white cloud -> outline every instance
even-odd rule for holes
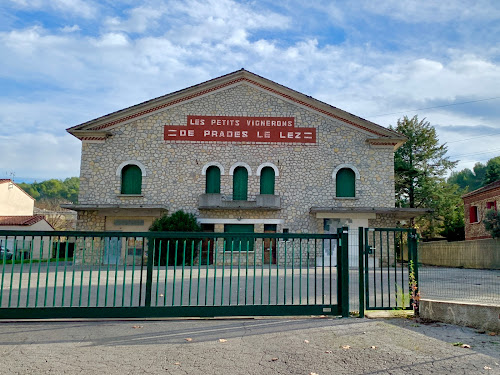
[[[15,87],[7,100],[0,98],[0,147],[10,146],[9,164],[18,165],[15,159],[24,141],[29,148],[42,147],[49,155],[52,148],[57,157],[51,157],[51,164],[65,152],[73,152],[78,141],[63,135],[65,128],[155,97],[196,84],[243,67],[265,77],[363,117],[431,106],[435,104],[497,96],[500,85],[500,65],[497,60],[498,46],[478,46],[472,51],[469,46],[446,48],[446,41],[436,37],[436,47],[423,54],[410,47],[402,51],[377,49],[371,44],[354,44],[349,38],[342,44],[329,44],[314,35],[297,39],[277,39],[270,31],[294,31],[297,20],[289,15],[266,10],[251,2],[189,0],[184,2],[147,1],[119,14],[94,14],[99,20],[90,37],[83,23],[67,20],[68,26],[54,30],[36,26],[0,32],[0,78],[22,85],[34,85],[37,89],[19,94]],[[494,117],[484,113],[463,113],[451,107],[432,111],[420,111],[419,115],[438,125],[474,125],[499,126]],[[80,2],[59,0],[50,4],[45,0],[24,1],[16,0],[17,6],[37,8],[56,5],[68,12]],[[348,24],[348,8],[330,4],[324,9],[337,24]],[[380,5],[387,17],[402,18],[408,11],[395,2]],[[380,117],[367,118],[383,125],[394,124],[407,112]],[[417,20],[436,10],[436,2],[415,10]],[[364,16],[382,13],[367,2],[354,3],[370,10]],[[462,3],[456,1],[442,7],[442,18]],[[52,147],[37,146],[27,133],[34,133]],[[67,170],[77,170],[78,157],[66,158],[73,166]],[[476,17],[462,9],[463,13],[472,20]],[[442,132],[444,138],[452,137],[451,132]],[[320,11],[321,3],[313,5]],[[29,175],[19,171],[16,175]],[[73,145],[69,151],[66,144]]]
[[[0,136],[0,147],[3,156],[0,160],[0,171],[13,172],[18,176],[23,176],[42,179],[51,178],[62,178],[79,175],[79,167],[81,148],[80,142],[76,138],[64,133],[60,136],[44,133],[20,133],[10,136]]]
[[[37,10],[46,10],[51,9],[60,13],[73,15],[85,18],[94,18],[98,12],[97,10],[97,6],[93,1],[79,0],[7,0],[12,4],[22,9]]]
[[[108,48],[111,47],[124,47],[128,45],[129,43],[126,35],[121,33],[106,33],[96,40],[92,42],[94,43],[93,44],[98,47]]]
[[[79,31],[81,30],[79,26],[75,24],[76,25],[70,26],[65,26],[59,30],[63,31],[61,32],[69,33]]]
[[[416,0],[407,0],[403,1],[393,0],[386,0],[379,2],[374,2],[370,0],[362,0],[356,4],[351,3],[352,7],[360,6],[365,10],[372,13],[400,20],[409,23],[420,23],[443,22],[453,20],[459,21],[472,20],[492,20],[497,19],[500,15],[500,9],[496,1],[486,0],[476,0],[472,2],[468,0],[443,1],[435,0],[424,1]]]
[[[118,17],[107,17],[104,21],[104,26],[110,30],[117,31],[123,31],[129,33],[143,33],[148,30],[157,28],[159,24],[158,20],[162,17],[166,7],[160,5],[153,7],[145,6],[141,6],[134,8],[127,12],[130,16],[126,19],[122,19]]]

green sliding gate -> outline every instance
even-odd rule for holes
[[[418,290],[417,234],[415,229],[393,228],[359,228],[359,286],[360,316],[364,316],[364,310],[372,310],[412,309],[413,299],[417,296]]]
[[[0,252],[0,319],[41,318],[179,317],[195,316],[199,317],[273,315],[349,315],[348,289],[349,278],[347,257],[348,241],[347,229],[342,229],[336,234],[201,233],[145,232],[48,232],[0,231],[0,245],[10,251]],[[326,254],[333,254],[336,249],[337,265]],[[271,251],[271,257],[263,257]],[[275,265],[270,259],[277,259]]]

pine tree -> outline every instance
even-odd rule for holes
[[[435,130],[428,121],[423,120],[419,121],[417,115],[410,119],[406,116],[402,119],[398,120],[397,126],[391,129],[396,131],[406,136],[408,140],[395,153],[395,187],[397,204],[402,207],[409,207],[413,208],[424,207],[429,207],[433,191],[437,188],[438,183],[444,180],[445,173],[456,165],[457,161],[451,161],[445,156],[447,149],[445,144],[440,145]]]

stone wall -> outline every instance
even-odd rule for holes
[[[346,207],[394,207],[393,146],[375,148],[365,143],[371,134],[264,92],[250,85],[240,84],[167,109],[160,113],[156,113],[109,129],[112,135],[105,143],[93,143],[83,142],[79,204],[165,204],[171,213],[179,209],[193,213],[201,218],[216,218],[220,217],[282,219],[290,232],[317,232],[322,230],[321,222],[308,213],[311,206]],[[164,125],[186,125],[186,115],[201,115],[228,116],[280,116],[295,117],[295,127],[315,127],[317,131],[317,143],[308,145],[201,142],[167,142],[163,140]],[[232,178],[229,174],[230,167],[239,161],[250,165],[251,171],[248,181],[248,197],[255,197],[259,192],[259,178],[255,173],[260,164],[273,163],[278,169],[280,174],[276,178],[275,193],[281,197],[282,202],[280,211],[257,211],[251,210],[231,211],[198,210],[198,197],[205,192],[205,177],[202,173],[203,165],[212,162],[219,162],[224,168],[224,173],[221,177],[221,194],[232,196]],[[120,177],[118,168],[124,161],[139,161],[145,168],[141,197],[120,197]],[[335,198],[335,185],[331,174],[340,164],[351,164],[359,171],[360,179],[356,180],[356,199]],[[102,225],[99,219],[92,228],[91,221],[81,216],[78,229],[101,229]]]
[[[497,207],[500,208],[500,188],[496,188],[476,195],[464,198],[465,224],[465,239],[468,240],[491,238],[491,234],[486,231],[483,220],[485,217],[488,202],[496,202]],[[470,206],[478,206],[478,222],[470,222]]]

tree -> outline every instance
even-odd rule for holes
[[[491,234],[493,238],[500,238],[500,215],[498,211],[494,209],[487,211],[483,220],[486,230]]]
[[[36,200],[40,198],[40,194],[34,186],[34,184],[22,183],[19,184],[19,188],[20,187],[28,194]]]
[[[494,182],[500,179],[500,156],[488,160],[486,167],[486,170],[484,180],[484,185]]]
[[[441,221],[440,224],[441,229],[439,234],[445,237],[449,241],[461,241],[465,239],[464,207],[464,203],[461,197],[463,193],[458,187],[457,185],[446,183],[441,183],[437,191],[439,198],[438,203],[436,206],[436,210],[439,215]]]
[[[199,240],[195,240],[187,238],[177,238],[173,239],[165,238],[163,239],[157,239],[149,245],[154,247],[155,261],[163,265],[167,264],[167,253],[168,255],[168,265],[173,265],[192,264],[191,261],[197,257]],[[174,213],[170,216],[166,215],[154,220],[149,230],[151,231],[170,232],[200,232],[201,228],[194,215],[180,210]]]
[[[450,176],[447,181],[449,183],[458,185],[463,192],[464,193],[472,191],[478,189],[484,185],[485,175],[487,166],[477,161],[472,171],[470,169],[466,168],[458,172],[452,172]]]
[[[445,144],[440,145],[435,130],[428,121],[423,120],[419,121],[417,115],[410,119],[406,115],[403,119],[399,119],[395,128],[390,128],[408,137],[406,143],[399,148],[395,153],[395,185],[397,202],[399,206],[415,208],[418,207],[429,207],[429,203],[433,192],[436,188],[437,183],[444,180],[444,176],[448,170],[454,167],[457,163],[456,161],[451,161],[445,156],[447,149]]]
[[[416,226],[418,227],[420,235],[425,239],[431,239],[439,236],[443,236],[449,241],[457,241],[465,239],[464,214],[463,202],[461,198],[461,193],[458,186],[454,184],[449,184],[444,181],[437,181],[433,189],[430,189],[430,195],[427,202],[427,207],[432,209],[432,212],[424,216],[420,217],[416,220]]]
[[[31,184],[22,183],[18,185],[30,195],[37,200],[50,199],[60,202],[61,201],[77,203],[79,190],[79,177],[71,177],[64,180],[52,179],[41,182],[35,182]]]

